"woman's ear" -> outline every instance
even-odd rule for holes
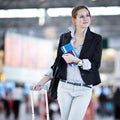
[[[72,22],[74,26],[76,23],[76,19],[74,18],[72,18]]]

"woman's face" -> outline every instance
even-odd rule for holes
[[[72,18],[73,20],[73,24],[78,28],[86,28],[90,25],[91,21],[91,18],[88,11],[85,9],[80,9],[77,13],[77,14],[76,18]]]

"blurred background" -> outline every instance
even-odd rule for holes
[[[83,4],[87,5],[92,15],[92,19],[91,30],[103,36],[103,48],[102,61],[100,69],[100,73],[102,81],[100,85],[95,87],[93,90],[93,96],[85,116],[84,120],[120,120],[120,55],[120,0],[27,0],[29,1],[21,0],[0,0],[0,120],[23,120],[25,119],[32,120],[31,102],[30,95],[31,95],[30,86],[38,82],[47,71],[52,64],[56,55],[56,50],[59,40],[61,34],[68,31],[67,27],[68,28],[71,24],[71,11],[74,6]],[[46,120],[45,96],[44,92],[34,92],[33,96],[36,120]],[[48,96],[49,106],[50,120],[59,120],[60,116],[59,108],[57,100],[51,100]]]

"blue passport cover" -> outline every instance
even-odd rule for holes
[[[66,53],[70,53],[76,57],[78,57],[76,53],[72,44],[70,43],[66,44],[65,45],[61,47],[62,52],[65,54]],[[70,63],[71,66],[73,66],[77,64],[73,62],[74,63]]]

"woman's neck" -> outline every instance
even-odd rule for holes
[[[75,36],[75,40],[73,44],[75,45],[73,46],[78,46],[79,44],[83,44],[84,40],[84,34],[85,28],[83,29],[79,28],[78,30],[76,27]]]
[[[77,29],[76,27],[75,34],[76,37],[84,36],[84,34],[85,28],[81,29],[82,28]]]

